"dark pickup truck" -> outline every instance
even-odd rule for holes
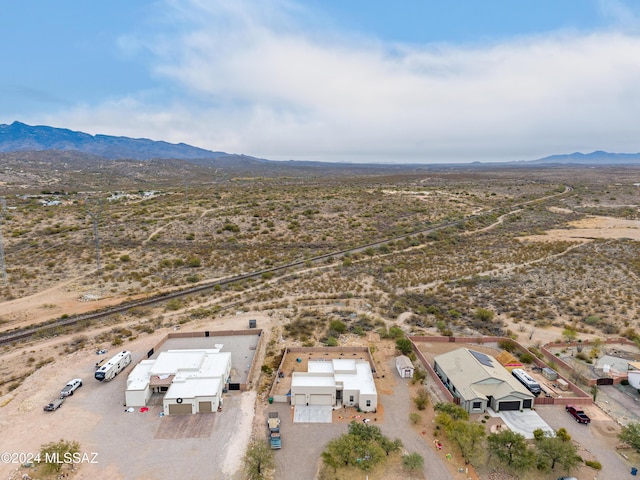
[[[576,406],[568,405],[566,407],[566,411],[570,413],[575,419],[578,423],[589,424],[591,420],[590,419],[584,411],[575,407]]]

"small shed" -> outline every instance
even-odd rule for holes
[[[545,378],[552,381],[556,380],[558,377],[558,375],[556,371],[550,368],[546,367],[542,369],[542,373]]]
[[[557,383],[559,389],[565,391],[569,390],[569,387],[568,382],[560,378],[558,378],[556,383]]]
[[[414,367],[410,359],[407,356],[401,355],[396,358],[396,368],[399,374],[403,378],[412,378],[414,373]]]

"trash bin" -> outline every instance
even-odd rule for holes
[[[273,397],[269,397],[268,400],[269,404],[272,404],[273,402]]]
[[[634,466],[631,470],[631,475],[636,476],[638,471],[639,470],[635,467]]]

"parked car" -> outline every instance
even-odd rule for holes
[[[558,480],[579,480],[575,477],[566,477],[562,476],[564,477],[559,477]]]
[[[49,403],[44,407],[44,411],[53,411],[61,407],[62,403],[64,402],[64,398],[56,398]]]
[[[62,398],[73,395],[74,391],[81,387],[82,385],[82,379],[77,378],[68,382],[65,386],[61,391],[60,396]]]

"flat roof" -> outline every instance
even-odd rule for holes
[[[151,375],[160,375],[175,374],[179,370],[189,370],[196,371],[201,369],[204,361],[207,354],[219,353],[218,349],[203,349],[201,350],[170,350],[165,352],[161,352],[157,358],[151,371]]]
[[[190,378],[181,381],[174,381],[169,388],[165,395],[164,399],[191,398],[209,396],[216,396],[220,389],[220,378],[198,377]]]
[[[363,394],[375,394],[377,393],[370,365],[366,360],[354,359],[334,359],[330,360],[309,360],[308,365],[308,372],[294,372],[292,375],[292,387],[308,386],[319,386],[336,387],[336,383],[342,383],[344,390],[356,390]]]
[[[154,362],[153,360],[143,360],[135,366],[133,370],[130,373],[127,379],[127,390],[144,390],[149,383],[150,371],[153,366]]]
[[[345,390],[358,390],[362,394],[375,394],[377,393],[370,365],[367,361],[361,360],[363,361],[356,361],[355,367],[356,367],[357,374],[345,373],[336,373],[335,376],[336,382],[342,382]]]
[[[303,386],[333,387],[335,387],[336,383],[333,375],[326,375],[326,373],[318,372],[293,372],[291,385],[292,387]]]

